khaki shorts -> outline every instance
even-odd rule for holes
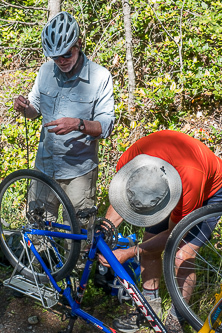
[[[95,169],[84,175],[73,179],[65,180],[56,180],[68,196],[70,199],[74,207],[76,212],[83,209],[92,207],[95,205],[96,195],[96,183],[98,176],[98,168],[95,168]]]
[[[80,210],[87,208],[91,208],[95,205],[96,197],[96,183],[98,176],[98,168],[96,168],[84,175],[73,179],[64,180],[56,180],[57,182],[65,192],[71,201],[76,213]],[[33,181],[32,184],[32,190],[29,194],[29,207],[31,211],[37,206],[41,207],[44,206],[47,213],[47,218],[53,220],[51,221],[56,221],[58,217],[59,200],[58,200],[53,192],[49,191],[48,187],[41,184]],[[85,225],[88,221],[82,221],[80,223]],[[63,220],[66,220],[65,215]]]

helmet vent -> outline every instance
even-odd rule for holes
[[[70,24],[67,24],[66,31],[67,32],[68,32],[70,28]]]
[[[61,33],[63,29],[63,25],[61,24],[59,28],[59,33]]]
[[[62,36],[60,36],[57,46],[57,49],[59,49],[62,43]]]
[[[52,25],[53,30],[54,29],[56,25],[56,20],[55,20]]]
[[[73,31],[69,38],[67,42],[68,43],[72,40],[74,36],[74,32]]]
[[[45,40],[46,43],[49,49],[52,50],[51,46],[47,40]]]
[[[54,31],[52,31],[51,36],[52,43],[56,42],[55,41],[55,35]]]

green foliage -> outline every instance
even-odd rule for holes
[[[41,123],[41,119],[33,120],[26,120],[14,111],[13,106],[13,97],[20,94],[26,96],[36,76],[36,72],[16,70],[13,74],[10,74],[10,86],[4,87],[2,93],[0,93],[0,97],[5,98],[5,105],[7,108],[5,111],[7,116],[13,119],[6,123],[4,121],[0,126],[0,146],[2,146],[2,153],[0,156],[0,180],[10,173],[18,169],[26,168],[28,167],[27,152],[27,145],[28,143],[29,159],[29,166],[33,168],[40,134],[39,132]],[[26,139],[27,136],[28,142]]]
[[[3,178],[10,173],[16,170],[24,168],[28,168],[26,137],[26,131],[25,122],[23,118],[19,118],[15,124],[7,124],[9,125],[2,124],[0,127],[0,131],[1,141],[3,145],[2,153],[0,156],[0,170],[1,178]],[[40,123],[40,120],[34,122],[28,119],[27,124],[27,131],[29,150],[29,166],[33,168],[37,147],[37,138],[39,138],[39,133],[38,131]]]
[[[212,95],[215,100],[221,99],[221,85],[220,81],[221,73],[221,40],[222,38],[220,21],[221,17],[221,3],[217,2],[181,1],[170,1],[164,2],[160,1],[150,2],[155,15],[146,1],[135,2],[135,12],[132,17],[134,26],[138,37],[135,37],[138,41],[135,51],[141,59],[141,76],[143,79],[143,85],[139,85],[146,90],[144,90],[149,101],[152,101],[155,108],[161,110],[162,112],[176,109],[183,101],[188,109],[192,100],[198,96],[203,104],[208,104],[209,100],[207,96]],[[143,41],[143,46],[144,53],[141,55],[141,41]],[[181,60],[179,49],[182,41]],[[180,97],[180,103],[178,103],[178,94]],[[181,34],[180,31],[180,21],[181,23]]]
[[[38,65],[38,59],[42,57],[40,36],[42,28],[46,21],[45,12],[31,9],[30,10],[8,6],[4,6],[4,3],[0,9],[0,18],[4,18],[7,22],[0,20],[1,27],[0,32],[0,43],[1,47],[0,51],[1,55],[1,67],[8,68],[9,69],[17,67],[18,65],[30,67],[32,68]],[[20,2],[22,6],[35,6],[36,1],[26,1]],[[38,1],[38,7],[47,7],[47,1]],[[13,5],[19,6],[19,1],[11,1],[10,3]]]

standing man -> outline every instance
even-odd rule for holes
[[[117,226],[124,220],[134,225],[146,227],[143,241],[139,246],[138,250],[141,257],[141,268],[143,287],[143,293],[157,314],[161,315],[161,299],[159,295],[159,285],[162,272],[162,254],[167,240],[172,230],[181,219],[194,210],[204,205],[222,202],[222,160],[215,155],[210,149],[198,140],[180,132],[164,130],[149,135],[135,142],[121,157],[117,165],[117,173],[110,184],[109,196],[111,205],[107,210],[106,218],[110,220]],[[179,266],[183,267],[183,262],[192,262],[203,243],[203,234],[207,240],[217,223],[219,217],[210,219],[202,224],[199,232],[194,234],[193,240],[189,239],[177,254]],[[125,317],[115,319],[113,325],[115,329],[121,332],[137,332],[141,323],[139,313],[134,312]],[[176,309],[172,306],[165,323],[166,328],[168,333],[183,333],[182,318]],[[188,303],[192,290],[191,280],[181,267],[177,276],[182,285],[183,295]],[[114,254],[121,263],[137,255],[137,247],[122,250],[120,249],[115,250]],[[107,265],[105,258],[99,254],[100,263]]]
[[[98,145],[99,139],[108,137],[112,132],[115,118],[114,111],[113,87],[111,74],[103,67],[89,60],[82,51],[81,40],[79,36],[79,25],[73,16],[66,12],[60,12],[47,23],[42,32],[42,45],[45,56],[52,59],[43,64],[40,69],[31,92],[27,98],[20,96],[14,101],[14,109],[24,114],[29,118],[35,118],[41,114],[43,118],[41,135],[35,164],[35,168],[57,180],[69,197],[76,210],[92,207],[95,203],[98,160]]]

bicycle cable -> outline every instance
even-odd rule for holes
[[[26,111],[24,108],[25,127],[25,133],[26,145],[26,149],[27,165],[27,169],[29,169],[29,148],[28,135],[28,131],[27,120]]]

